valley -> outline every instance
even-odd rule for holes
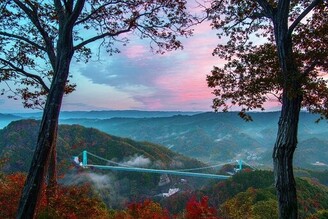
[[[228,217],[235,214],[248,214],[252,217],[267,214],[260,209],[266,208],[272,216],[277,213],[271,166],[271,149],[275,139],[276,126],[279,116],[278,112],[252,113],[253,122],[245,122],[234,113],[208,113],[184,114],[178,111],[176,115],[160,114],[149,114],[142,112],[140,117],[122,117],[98,118],[99,114],[85,118],[61,118],[57,143],[59,184],[63,187],[76,188],[83,185],[90,186],[94,194],[110,209],[117,211],[132,202],[142,203],[148,199],[160,204],[161,208],[168,209],[171,215],[179,215],[191,200],[194,204],[203,197],[208,197],[210,206],[218,207],[219,214]],[[326,120],[315,124],[316,116],[302,112],[300,124],[300,143],[295,155],[295,169],[301,200],[300,213],[305,216],[313,215],[320,209],[328,209],[328,174],[327,170],[328,126]],[[37,115],[1,115],[7,123],[0,131],[0,165],[3,176],[27,172],[30,164],[38,131],[39,121]],[[97,156],[88,156],[88,164],[107,165],[112,162],[117,164],[140,168],[175,170],[188,169],[203,169],[208,166],[217,165],[216,168],[205,169],[202,173],[218,174],[232,176],[223,180],[138,172],[122,172],[90,167],[84,168],[79,164],[83,149]],[[243,171],[234,174],[237,167],[235,159],[241,159],[246,162]],[[315,191],[323,196],[315,196],[309,191]],[[80,160],[75,163],[74,158],[79,155]],[[102,111],[101,115],[110,115]],[[242,211],[251,208],[256,210]],[[319,203],[313,205],[314,200]],[[244,201],[245,198],[251,202]],[[225,163],[231,164],[219,165]]]
[[[92,111],[88,112],[62,112],[60,119],[60,124],[75,124],[98,129],[108,134],[138,141],[145,141],[162,145],[176,152],[199,160],[206,163],[214,164],[228,162],[241,159],[250,164],[264,168],[269,168],[272,166],[271,157],[272,149],[275,141],[279,116],[279,112],[258,112],[250,113],[253,119],[253,122],[245,122],[234,112],[225,113],[174,112],[130,111]],[[323,120],[318,123],[315,123],[319,116],[303,112],[300,117],[299,130],[299,142],[295,157],[295,166],[305,168],[322,170],[328,167],[328,125],[327,121]],[[33,118],[38,119],[39,114],[31,114],[11,115],[17,118]]]

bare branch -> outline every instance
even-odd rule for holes
[[[43,51],[47,52],[46,48],[43,47],[36,43],[25,37],[13,34],[12,34],[5,32],[0,32],[0,35],[12,38],[18,39],[23,41]]]
[[[76,3],[74,8],[69,18],[68,23],[69,27],[73,28],[74,25],[79,16],[80,15],[85,3],[85,0],[78,0]]]
[[[312,9],[316,7],[316,6],[322,2],[322,0],[313,0],[313,2],[303,11],[291,25],[289,28],[288,32],[288,36],[292,36],[291,35],[293,31],[296,27],[306,15],[308,15]]]
[[[107,6],[111,4],[115,4],[118,2],[109,2],[109,3],[101,5],[101,6],[94,10],[84,18],[80,20],[79,20],[74,24],[77,25],[78,25],[85,22],[91,18],[92,18],[92,16]]]
[[[54,0],[54,4],[57,11],[58,12],[63,9],[61,8],[63,7],[60,0]]]
[[[4,59],[0,58],[0,61],[11,67],[12,69],[13,70],[20,73],[24,76],[31,78],[42,86],[45,91],[49,92],[49,88],[48,87],[40,76],[30,73],[26,72],[23,68],[20,68],[16,66],[10,62]]]
[[[36,9],[34,10],[32,10],[26,7],[27,6],[18,0],[14,0],[14,1],[17,5],[20,8],[24,11],[33,24],[38,30],[40,33],[42,37],[45,42],[46,47],[46,51],[50,60],[50,62],[53,68],[55,68],[55,59],[56,57],[54,47],[51,39],[48,34],[45,30],[40,23]]]
[[[319,60],[316,59],[316,60],[312,62],[308,67],[307,65],[307,68],[303,71],[304,77],[307,77],[311,71],[313,71],[318,64],[319,64]]]
[[[133,25],[129,25],[129,27],[125,29],[111,33],[109,32],[98,35],[90,38],[86,40],[75,46],[73,47],[74,51],[80,49],[86,45],[93,42],[106,37],[112,37],[120,35],[120,34],[129,32],[132,29]]]

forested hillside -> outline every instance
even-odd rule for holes
[[[116,162],[153,168],[177,169],[205,166],[199,161],[182,156],[162,146],[145,142],[137,142],[130,139],[112,136],[92,128],[86,128],[79,125],[60,125],[58,141],[58,162],[60,173],[60,184],[59,195],[49,206],[46,199],[42,199],[42,206],[40,214],[44,217],[54,216],[71,217],[75,216],[79,218],[83,215],[108,218],[140,217],[147,215],[151,218],[155,217],[162,218],[191,218],[196,217],[203,213],[210,218],[256,218],[275,218],[277,214],[277,205],[272,172],[258,170],[254,171],[248,168],[226,180],[206,180],[197,178],[168,176],[169,182],[163,186],[159,186],[160,176],[156,174],[117,172],[112,172],[107,170],[85,169],[73,162],[73,156],[79,155],[85,149],[106,159]],[[10,216],[15,215],[15,210],[24,180],[24,174],[20,173],[27,171],[33,151],[39,123],[35,120],[21,120],[12,123],[0,131],[0,200],[2,204],[0,208],[3,218],[11,218]],[[328,212],[328,177],[328,172],[319,172],[300,169],[296,169],[297,181],[300,218],[324,218]],[[224,174],[230,172],[233,166],[226,165],[217,173]],[[178,192],[165,198],[163,194],[168,192],[169,188],[176,188]],[[92,163],[103,162],[92,158],[88,161]]]
[[[201,163],[178,154],[170,150],[165,147],[147,142],[137,142],[129,139],[112,136],[93,128],[88,128],[78,125],[60,125],[59,129],[58,146],[58,159],[59,163],[72,162],[74,156],[78,155],[84,150],[100,155],[108,160],[113,159],[119,162],[123,162],[128,158],[141,155],[149,159],[153,166],[156,162],[160,162],[164,169],[175,163],[181,163],[185,168],[197,165],[201,165]],[[31,156],[32,156],[38,130],[39,121],[35,120],[22,120],[13,122],[5,128],[0,131],[0,151],[1,157],[5,157],[10,160],[5,168],[11,171],[27,171]]]
[[[112,136],[92,128],[86,128],[79,125],[60,125],[59,129],[58,146],[57,150],[58,154],[58,167],[60,178],[60,183],[67,185],[73,185],[87,183],[91,183],[101,196],[106,198],[106,203],[110,206],[121,206],[131,199],[138,199],[144,197],[153,196],[167,191],[172,184],[179,182],[180,177],[170,177],[169,181],[165,187],[159,186],[160,178],[160,174],[155,174],[124,172],[113,172],[108,170],[84,169],[73,161],[74,156],[81,155],[82,150],[86,150],[107,160],[92,158],[88,158],[88,163],[102,165],[108,165],[106,160],[122,164],[132,166],[162,169],[185,169],[205,166],[201,162],[186,157],[176,153],[162,146],[146,142],[137,142],[130,139]],[[32,158],[39,125],[39,121],[33,120],[22,120],[13,122],[4,129],[0,130],[0,159],[5,161],[1,171],[8,173],[17,172],[27,172]],[[192,179],[188,182],[192,187],[196,187],[205,181]]]
[[[84,126],[96,128],[113,135],[130,138],[135,140],[144,141],[148,141],[164,145],[172,150],[201,160],[205,162],[211,162],[215,163],[238,159],[242,159],[256,165],[264,165],[270,168],[272,163],[271,155],[277,132],[277,125],[280,113],[278,112],[256,113],[250,113],[253,119],[253,122],[246,122],[239,117],[234,111],[230,113],[204,113],[193,115],[178,115],[169,117],[155,118],[122,118],[100,119],[66,119],[61,121],[61,123],[74,124],[80,124]],[[328,152],[328,124],[325,120],[315,123],[319,116],[303,112],[301,114],[299,128],[299,144],[296,152],[295,165],[299,167],[318,169],[323,169],[327,168]],[[316,162],[323,165],[317,165]]]
[[[270,168],[272,163],[271,159],[272,149],[276,136],[278,119],[280,114],[279,112],[265,112],[250,113],[253,119],[253,122],[246,122],[238,117],[237,113],[233,112],[229,113],[203,113],[181,112],[113,111],[95,111],[85,112],[62,112],[61,119],[61,124],[77,124],[98,129],[109,134],[139,141],[147,141],[162,145],[178,153],[207,162],[217,163],[220,162],[226,162],[231,160],[242,159],[254,165],[264,166]],[[328,125],[327,121],[323,120],[317,123],[318,115],[303,112],[301,114],[299,128],[299,144],[295,154],[295,158],[294,163],[296,167],[308,168],[316,170],[323,170],[328,168]],[[9,123],[10,119],[17,120],[23,117],[34,117],[38,118],[39,114],[35,113],[33,114],[20,114],[21,117],[9,115],[3,115],[3,123]]]

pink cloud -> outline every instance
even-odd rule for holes
[[[144,55],[149,52],[148,49],[144,48],[146,47],[142,45],[130,45],[124,49],[122,53],[128,58],[130,59],[134,59],[142,57],[146,56]]]

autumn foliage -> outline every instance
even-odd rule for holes
[[[67,218],[71,219],[84,218],[87,216],[91,218],[108,218],[108,212],[105,206],[101,200],[93,196],[88,186],[67,187],[59,187],[57,195],[48,204],[45,195],[45,186],[44,188],[38,212],[38,218]],[[21,173],[15,173],[13,174],[7,175],[0,178],[0,218],[15,218],[19,201],[19,200],[26,176]]]
[[[160,206],[161,205],[150,200],[145,200],[145,201],[137,203],[136,202],[128,204],[127,209],[125,210],[116,212],[112,217],[114,219],[169,219],[170,217],[168,212]]]
[[[14,218],[16,213],[17,207],[19,201],[21,190],[23,186],[25,177],[23,174],[18,173],[16,174],[8,175],[8,176],[0,178],[0,218]]]
[[[162,208],[159,204],[154,202],[150,200],[146,200],[142,202],[136,203],[132,203],[128,205],[126,210],[116,212],[113,216],[114,219],[167,219],[171,218],[180,219],[220,219],[217,216],[217,212],[215,208],[209,206],[208,202],[209,198],[206,196],[202,197],[199,202],[194,195],[187,203],[184,210],[181,214],[175,215],[170,215],[167,210]]]
[[[174,216],[172,215],[158,203],[148,199],[141,202],[133,202],[128,204],[125,210],[109,210],[99,198],[93,196],[93,193],[88,185],[83,185],[81,186],[69,187],[59,186],[56,196],[47,201],[45,194],[46,187],[43,188],[43,192],[38,212],[38,218],[66,218],[71,219],[86,218],[98,218],[127,219],[167,219],[171,218],[182,219],[197,219],[199,218],[214,219],[218,218],[215,208],[209,206],[208,202],[209,198],[207,196],[203,197],[198,202],[194,196],[187,203],[185,209],[181,214]],[[26,176],[22,173],[16,173],[8,175],[3,175],[0,179],[0,218],[15,218],[20,197]]]
[[[195,197],[192,197],[187,203],[186,207],[186,211],[185,218],[188,219],[217,219],[217,213],[215,208],[209,206],[208,203],[209,199],[207,196],[203,196],[200,201],[197,201]]]
[[[272,172],[264,171],[254,171],[250,173],[239,173],[229,180],[220,182],[215,184],[214,188],[206,193],[199,193],[194,195],[189,192],[189,196],[178,194],[169,198],[177,200],[176,204],[183,203],[179,209],[173,213],[171,207],[164,207],[160,204],[152,200],[148,199],[143,201],[130,203],[122,210],[108,209],[102,201],[96,197],[88,185],[64,187],[59,185],[57,195],[48,201],[45,197],[45,187],[43,187],[43,194],[38,211],[38,218],[59,218],[78,219],[82,218],[109,219],[207,219],[234,218],[277,218],[278,210],[273,185]],[[317,182],[315,183],[311,180],[297,179],[300,218],[307,218],[316,219],[327,218],[328,208],[328,193],[327,188]],[[20,195],[22,189],[24,184],[25,176],[23,173],[16,173],[7,175],[0,173],[0,219],[15,218]],[[216,199],[215,196],[220,196],[220,201]]]

